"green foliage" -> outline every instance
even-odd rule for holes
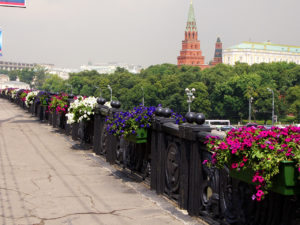
[[[45,81],[42,86],[42,89],[46,91],[53,92],[62,92],[66,90],[67,89],[65,84],[64,80],[57,75],[48,75],[48,76],[45,80]]]
[[[13,81],[15,81],[17,78],[19,73],[20,72],[15,70],[13,71],[8,71],[7,75],[8,75],[10,80]]]
[[[123,110],[128,110],[142,103],[143,93],[144,92],[145,106],[156,106],[161,103],[163,107],[168,107],[179,113],[184,114],[187,110],[187,97],[184,90],[187,88],[196,88],[195,97],[196,97],[191,106],[192,111],[205,113],[206,118],[215,119],[220,119],[224,118],[237,121],[248,118],[249,102],[249,98],[252,97],[252,119],[266,121],[271,119],[272,107],[272,93],[266,89],[270,88],[274,91],[275,99],[275,114],[283,121],[288,114],[294,115],[292,122],[299,122],[300,108],[299,97],[300,75],[300,66],[293,63],[279,62],[275,63],[267,63],[255,64],[250,66],[244,63],[238,63],[234,66],[219,64],[214,67],[201,70],[197,67],[183,66],[179,68],[175,65],[170,64],[154,65],[143,70],[138,74],[132,74],[125,69],[117,68],[116,72],[112,74],[100,74],[95,71],[84,71],[77,73],[71,73],[69,79],[65,81],[56,75],[49,75],[42,71],[32,70],[19,71],[18,76],[23,81],[31,82],[34,76],[36,86],[42,84],[42,89],[53,92],[59,92],[63,91],[77,95],[103,97],[110,101],[110,92],[106,86],[111,85],[113,92],[113,99],[118,99],[122,104]],[[40,79],[40,83],[36,82]]]

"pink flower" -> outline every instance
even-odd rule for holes
[[[245,162],[249,161],[248,160],[244,155],[243,160]]]
[[[208,160],[204,160],[202,164],[204,165],[208,163]]]
[[[257,180],[257,176],[255,175],[252,180],[252,181],[254,184]]]
[[[262,190],[258,190],[256,194],[257,197],[260,197],[264,195],[264,192]]]
[[[261,176],[258,175],[260,174],[256,173],[253,178],[252,181],[253,182],[257,182],[258,181],[260,183],[264,182],[264,178]]]
[[[232,169],[234,169],[238,167],[238,163],[233,163],[231,166]]]
[[[215,156],[216,158],[217,153],[213,153],[212,158],[215,159]]]
[[[269,145],[269,149],[274,150],[274,146],[273,145]]]
[[[258,176],[258,180],[261,184],[264,180],[264,178],[260,176]]]
[[[286,137],[285,142],[291,142],[292,139],[291,138],[287,138]]]
[[[223,142],[222,141],[219,147],[219,148],[225,150],[223,149],[228,149],[228,146]]]
[[[238,165],[241,167],[245,166],[244,165],[244,163],[242,162]]]
[[[259,146],[263,149],[266,148],[266,145],[262,144]]]

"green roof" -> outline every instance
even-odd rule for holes
[[[259,43],[257,42],[243,42],[240,44],[236,45],[229,48],[227,49],[250,49],[261,50],[276,51],[285,52],[300,53],[300,46],[282,45],[278,44],[274,44],[270,42]]]
[[[186,27],[186,31],[197,31],[196,20],[195,21],[194,9],[193,5],[192,0],[191,0],[190,5],[188,16],[187,26]]]

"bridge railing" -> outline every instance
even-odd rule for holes
[[[201,162],[211,159],[211,154],[204,143],[207,135],[211,135],[211,130],[208,126],[191,123],[175,124],[175,120],[161,115],[156,115],[147,138],[147,143],[139,144],[133,143],[122,138],[111,135],[107,130],[106,117],[122,110],[116,108],[109,108],[103,105],[97,105],[94,117],[89,124],[83,123],[70,125],[66,123],[65,114],[59,115],[47,112],[43,106],[37,104],[30,107],[30,113],[38,117],[41,121],[48,120],[52,126],[65,131],[67,135],[72,135],[73,140],[78,140],[92,147],[94,152],[103,157],[111,164],[118,164],[121,169],[128,169],[149,183],[150,188],[160,195],[164,195],[176,202],[179,207],[188,211],[191,216],[199,216],[210,224],[236,224],[277,225],[300,225],[300,195],[286,196],[271,192],[262,202],[251,201],[251,194],[256,187],[230,177],[228,169],[220,170],[212,167],[208,167]],[[15,103],[26,109],[23,102],[17,99]],[[1,97],[10,99],[2,93]]]

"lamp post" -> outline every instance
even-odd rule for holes
[[[271,92],[272,92],[272,126],[274,126],[274,91],[272,89],[268,88],[266,89]]]
[[[253,98],[254,97],[250,97],[249,100],[249,123],[251,123],[251,105]]]
[[[141,87],[142,93],[142,104],[144,107],[144,91],[143,87]]]
[[[196,91],[195,88],[192,88],[191,90],[188,88],[186,88],[185,91],[188,97],[187,104],[188,102],[188,112],[190,112],[190,106],[192,102],[195,98],[196,97],[192,94]]]
[[[108,89],[109,89],[111,94],[110,99],[111,102],[112,100],[112,89],[110,85],[107,85]]]

